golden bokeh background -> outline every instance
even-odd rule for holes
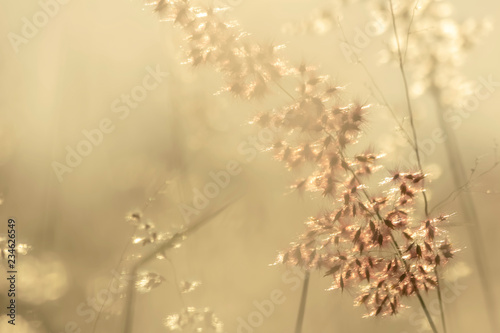
[[[105,306],[95,329],[91,306],[97,296],[123,270],[153,247],[139,245],[146,231],[137,231],[125,217],[138,210],[165,237],[182,229],[185,221],[181,212],[182,204],[191,204],[195,189],[201,189],[211,180],[210,173],[226,169],[228,161],[237,160],[241,169],[207,206],[206,213],[238,197],[230,207],[166,255],[168,259],[158,260],[143,268],[163,276],[161,283],[149,292],[136,296],[133,332],[168,332],[164,319],[187,306],[211,309],[224,325],[224,332],[292,332],[300,299],[299,274],[274,263],[277,254],[298,237],[307,218],[328,209],[330,203],[317,195],[295,193],[288,188],[296,177],[268,152],[259,150],[255,155],[241,154],[241,144],[249,148],[260,129],[248,124],[254,113],[286,101],[286,96],[277,88],[269,100],[246,102],[220,92],[224,80],[210,67],[193,68],[182,64],[182,34],[168,22],[161,22],[142,1],[69,1],[58,9],[56,14],[15,52],[8,33],[21,34],[25,18],[31,19],[41,8],[38,2],[7,1],[0,3],[0,156],[1,234],[6,233],[8,217],[17,220],[17,240],[32,247],[18,262],[18,326],[7,325],[5,315],[0,323],[0,332],[121,332],[124,320],[122,309],[125,301],[117,291],[113,304]],[[256,40],[286,45],[283,54],[293,63],[307,62],[320,66],[320,71],[345,87],[352,98],[374,100],[369,80],[360,65],[348,62],[339,46],[343,37],[337,26],[321,34],[290,34],[285,27],[307,18],[317,8],[329,7],[330,1],[308,0],[241,0],[223,15],[238,22]],[[363,309],[354,306],[350,291],[326,291],[331,282],[320,272],[312,272],[303,332],[426,332],[416,300],[409,301],[412,307],[393,317],[362,319]],[[445,273],[449,282],[462,287],[446,306],[449,332],[489,331],[487,312],[465,222],[461,217],[457,199],[442,208],[442,212],[457,213],[449,232],[460,251]],[[500,139],[500,93],[496,90],[464,119],[456,133],[466,170],[473,168],[478,158],[478,172],[486,170],[494,163],[493,144]],[[470,80],[490,77],[500,82],[500,47],[495,23],[500,21],[500,3],[490,0],[453,2],[453,19],[489,18],[494,28],[468,53],[461,71]],[[468,187],[477,207],[493,299],[500,297],[498,249],[499,226],[500,168],[494,168]],[[374,107],[371,112],[362,144],[387,153],[385,164],[389,167],[402,166],[401,158],[411,152],[398,138],[393,120],[383,107]],[[375,36],[360,55],[395,110],[407,112],[398,66],[379,63],[380,55],[388,41]],[[454,184],[443,144],[437,144],[424,159],[424,167],[432,176],[428,193],[435,204],[460,185]],[[111,128],[72,171],[63,174],[61,182],[54,170],[54,161],[64,163],[68,146],[75,150],[88,132],[100,127],[104,118]],[[143,83],[145,77],[157,69],[169,75],[159,76],[157,85],[128,114],[116,112],[114,102]],[[369,21],[369,10],[364,2],[349,4],[340,15],[346,36],[352,36]],[[429,100],[416,99],[417,128],[421,138],[429,138],[439,122]],[[238,329],[271,294],[281,291],[283,300],[256,328]],[[0,315],[5,313],[7,281],[0,279]],[[186,292],[186,282],[201,281],[194,291]],[[437,299],[434,292],[427,296],[428,301]]]

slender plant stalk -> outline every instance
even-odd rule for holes
[[[308,292],[309,280],[310,276],[310,272],[308,269],[305,274],[305,277],[303,283],[301,298],[299,308],[295,329],[295,333],[301,333],[302,331],[304,315],[305,315],[305,309]]]
[[[405,129],[404,130],[403,124],[398,118],[394,110],[389,103],[386,98],[378,84],[366,65],[357,54],[352,46],[348,41],[346,35],[342,26],[339,18],[338,25],[343,37],[343,41],[350,49],[355,58],[357,64],[361,66],[370,80],[373,86],[381,98],[383,103],[387,108],[398,126],[398,128],[405,137],[408,142],[412,148],[415,148],[415,145],[411,138]]]
[[[393,4],[392,0],[389,0],[392,22],[395,37],[398,51],[399,65],[404,85],[405,94],[409,113],[411,127],[413,136],[414,150],[416,154],[419,171],[423,173],[423,169],[421,159],[417,133],[414,120],[413,110],[410,97],[408,82],[404,65],[404,60],[401,49],[396,21],[394,13]],[[434,270],[437,281],[437,289],[443,332],[447,333],[447,330],[443,304],[441,294],[441,285],[437,266]],[[434,331],[437,332],[435,327],[422,299],[417,288],[417,295]],[[424,200],[424,208],[426,217],[429,217],[429,210],[428,199],[424,188],[423,192],[422,192]],[[407,44],[409,38],[410,28],[413,21],[413,16],[412,16],[407,35]]]
[[[407,103],[414,144],[415,144],[415,149],[419,171],[423,171],[421,160],[417,134],[416,128],[414,123],[414,119],[413,110],[410,97],[408,83],[404,66],[402,53],[399,38],[395,17],[393,9],[393,5],[392,0],[389,0],[393,27],[398,50],[399,64],[400,69],[404,85],[405,95]],[[428,209],[428,200],[425,191],[422,192],[424,198],[425,212],[426,216],[429,216]]]
[[[444,332],[447,332],[447,328],[446,323],[444,310],[442,298],[441,288],[437,288],[437,291],[440,308],[441,319],[443,327]],[[435,267],[434,270],[436,278],[438,282],[438,285],[440,285],[440,279],[438,269],[439,268]]]
[[[398,43],[398,50],[400,61],[400,66],[403,75],[405,86],[406,96],[410,113],[410,117],[412,128],[413,140],[405,130],[387,101],[384,96],[381,90],[376,83],[373,77],[366,66],[357,55],[354,51],[353,53],[356,58],[356,62],[361,65],[364,70],[377,90],[383,101],[390,111],[398,126],[406,137],[411,146],[416,151],[420,171],[422,172],[422,169],[416,132],[413,120],[413,114],[409,97],[406,75],[404,69],[403,58],[401,54],[399,42],[396,29],[395,20],[392,8],[392,0],[391,3],[391,12],[396,36]],[[417,296],[431,327],[435,333],[437,330],[423,298],[417,288],[415,288]],[[445,320],[438,272],[436,267],[435,272],[438,283],[437,289],[444,332],[447,332]],[[428,210],[428,202],[424,191],[425,212],[427,217],[429,215]],[[353,50],[351,45],[348,42],[340,22],[339,25],[345,41],[349,47]],[[399,250],[398,244],[392,236],[393,244],[402,259],[402,255],[402,254]],[[355,173],[351,169],[351,173],[356,177]],[[365,194],[369,200],[369,196],[366,192]],[[408,34],[409,36],[410,27],[408,29]],[[411,19],[413,22],[413,14]]]

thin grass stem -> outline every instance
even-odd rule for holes
[[[407,104],[414,143],[415,143],[414,150],[416,154],[418,166],[421,173],[423,174],[423,169],[421,159],[417,133],[414,119],[414,115],[409,91],[409,87],[404,64],[404,58],[402,54],[398,31],[394,11],[392,0],[389,1],[393,28],[397,46],[400,71],[402,76]],[[447,333],[444,310],[441,294],[441,287],[437,266],[434,270],[438,284],[436,288],[438,294],[443,332]],[[437,332],[436,328],[421,296],[417,288],[416,293],[429,322],[434,331]],[[422,192],[424,200],[424,208],[426,217],[429,217],[429,208],[428,199],[425,190],[425,184],[423,181],[423,190]],[[409,37],[411,25],[413,21],[415,10],[415,6],[408,29],[406,44],[407,46]],[[406,45],[405,56],[407,47]]]
[[[295,333],[301,333],[302,331],[304,315],[305,315],[306,299],[307,301],[308,289],[310,276],[310,272],[308,269],[305,273],[305,277],[303,283],[301,298],[296,323],[295,329]]]

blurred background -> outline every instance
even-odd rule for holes
[[[302,232],[305,219],[328,209],[330,204],[314,195],[291,192],[289,187],[296,177],[268,152],[256,148],[255,155],[241,154],[241,144],[250,147],[260,128],[248,124],[255,112],[271,108],[287,99],[278,89],[274,98],[246,103],[220,91],[224,80],[211,68],[182,65],[182,33],[161,21],[140,1],[70,1],[60,5],[42,28],[27,29],[25,18],[32,22],[44,3],[6,0],[0,3],[0,180],[2,235],[6,233],[8,217],[17,219],[17,241],[31,247],[18,261],[18,325],[13,328],[2,315],[0,332],[121,332],[123,324],[123,281],[129,265],[156,245],[142,245],[156,236],[159,241],[182,229],[186,222],[186,205],[192,206],[196,193],[211,181],[210,174],[226,169],[229,161],[237,161],[241,170],[202,211],[209,212],[239,197],[229,208],[160,259],[142,268],[157,275],[147,276],[135,301],[134,332],[169,332],[165,320],[191,306],[204,318],[213,313],[224,325],[224,332],[292,332],[300,299],[301,273],[273,264],[277,255]],[[286,45],[283,54],[295,65],[303,61],[320,66],[320,72],[329,76],[356,98],[376,103],[369,78],[360,65],[350,62],[341,47],[342,32],[321,20],[311,32],[301,22],[316,18],[323,8],[338,8],[329,1],[280,0],[226,1],[232,9],[222,15],[235,20],[257,40]],[[353,306],[351,291],[326,291],[331,282],[320,272],[312,272],[304,323],[304,332],[428,332],[417,302],[409,301],[412,307],[393,317],[361,319],[365,309]],[[440,212],[457,213],[448,231],[457,247],[462,249],[445,272],[446,280],[451,287],[446,308],[450,332],[489,331],[487,312],[471,247],[470,235],[458,199],[439,208]],[[466,172],[475,167],[478,175],[495,164],[494,143],[500,139],[500,93],[497,85],[473,112],[467,113],[456,132]],[[500,297],[498,249],[499,226],[500,168],[492,169],[466,187],[477,208],[493,299]],[[384,163],[387,167],[406,166],[410,150],[396,133],[394,121],[386,109],[377,106],[370,112],[365,137],[359,144],[388,154]],[[372,38],[359,54],[384,93],[397,112],[407,112],[398,66],[379,63],[387,42],[387,34]],[[498,33],[493,29],[468,54],[461,70],[468,79],[500,81]],[[443,144],[436,144],[424,158],[424,167],[432,179],[428,189],[433,205],[439,202],[461,185],[454,182]],[[500,18],[500,2],[481,0],[455,2],[452,19],[487,18],[495,24]],[[370,20],[370,11],[364,2],[346,4],[339,15],[348,40]],[[424,98],[415,98],[417,128],[422,139],[429,138],[439,125],[433,105]],[[102,306],[99,295],[118,279],[111,301]],[[73,160],[75,167],[66,167],[68,151],[79,149],[89,153]],[[7,304],[6,279],[0,279],[0,304]],[[283,295],[267,314],[262,308],[275,294]],[[147,93],[135,102],[125,100],[134,90]],[[98,133],[92,146],[82,144],[88,133]],[[24,28],[32,37],[19,39]],[[437,296],[431,292],[426,298],[432,302]],[[141,89],[146,81],[151,89]]]

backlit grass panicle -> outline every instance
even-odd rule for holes
[[[380,168],[378,161],[385,155],[369,149],[359,153],[352,153],[361,134],[370,105],[353,101],[347,97],[341,86],[332,84],[329,78],[318,73],[317,69],[307,64],[291,65],[279,54],[279,47],[255,43],[237,24],[224,22],[217,14],[222,9],[194,7],[186,0],[152,2],[161,18],[176,23],[186,34],[186,46],[188,62],[195,66],[203,64],[211,65],[220,71],[227,81],[224,90],[244,99],[263,98],[278,88],[289,97],[289,102],[269,110],[259,111],[252,122],[266,128],[271,128],[279,134],[271,147],[276,157],[290,169],[313,170],[307,175],[297,180],[294,187],[302,191],[318,192],[331,200],[331,209],[326,213],[310,219],[302,236],[278,257],[278,261],[287,265],[321,269],[332,281],[332,289],[357,289],[356,304],[367,306],[367,316],[396,314],[404,304],[405,298],[416,295],[425,309],[420,293],[436,288],[438,282],[432,273],[435,267],[445,265],[456,251],[442,229],[448,219],[446,215],[424,218],[416,209],[416,198],[424,192],[423,181],[427,176],[420,171],[394,171],[387,177],[379,176],[377,172]],[[295,83],[295,90],[290,92],[281,84],[285,79]],[[367,186],[375,180],[380,185],[374,192]]]
[[[420,220],[414,217],[414,197],[421,190],[419,186],[424,177],[421,173],[395,173],[381,185],[389,186],[384,195],[376,197],[365,197],[364,187],[357,179],[360,172],[364,172],[363,163],[357,164],[349,163],[355,175],[345,171],[347,177],[343,184],[344,191],[338,195],[336,210],[318,217],[312,218],[308,221],[306,231],[292,247],[280,255],[279,262],[291,265],[297,265],[310,269],[315,268],[325,270],[325,275],[332,279],[332,289],[339,289],[351,288],[357,290],[356,304],[367,306],[368,316],[396,314],[399,308],[404,306],[404,298],[415,294],[417,290],[426,292],[436,287],[437,283],[433,271],[435,267],[446,264],[456,251],[442,229],[449,217],[444,215],[429,219]]]
[[[217,14],[226,9],[222,8],[203,8],[192,5],[187,1],[156,1],[148,4],[154,6],[163,21],[171,21],[181,26],[186,36],[186,44],[187,62],[195,66],[206,64],[211,65],[223,73],[227,84],[222,91],[228,91],[237,96],[247,99],[260,98],[268,93],[269,83],[288,74],[289,68],[279,56],[278,52],[281,46],[270,44],[259,44],[252,42],[248,35],[242,31],[236,22],[224,22]]]

